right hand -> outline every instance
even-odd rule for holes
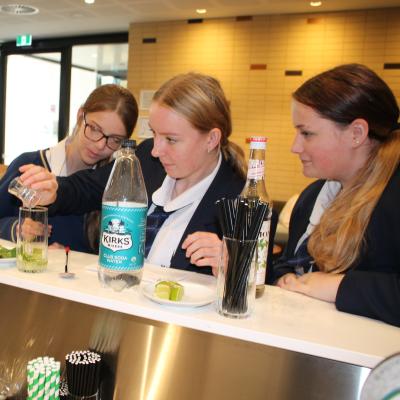
[[[45,206],[51,204],[56,200],[57,194],[58,184],[56,178],[56,176],[43,167],[37,165],[31,164],[27,164],[20,167],[19,170],[22,174],[20,178],[23,184],[36,190],[40,191],[40,200],[39,205]]]

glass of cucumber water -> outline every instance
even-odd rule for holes
[[[28,207],[20,207],[19,212],[19,217],[17,229],[17,238],[16,257],[17,267],[20,271],[27,272],[41,272],[46,270],[48,261],[47,253],[48,251],[48,219],[47,208],[43,207],[36,207],[32,208]]]

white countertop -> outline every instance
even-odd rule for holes
[[[69,270],[76,273],[76,278],[71,280],[61,279],[57,273],[64,271],[65,255],[64,250],[49,250],[49,266],[46,272],[35,274],[19,272],[15,267],[0,265],[0,283],[119,312],[216,334],[335,360],[371,368],[388,356],[400,351],[400,328],[377,321],[337,311],[334,305],[267,285],[263,297],[257,299],[253,315],[246,319],[237,320],[220,316],[215,310],[213,304],[196,308],[183,308],[160,305],[146,298],[139,287],[118,292],[100,286],[95,269],[97,262],[97,256],[74,252],[69,253]],[[146,265],[144,276],[145,280],[154,278],[161,269],[161,274],[172,273],[171,279],[185,279],[183,281],[200,283],[211,287],[215,285],[215,278],[200,274]],[[0,244],[8,244],[0,239]]]

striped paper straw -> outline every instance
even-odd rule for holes
[[[27,400],[59,400],[60,362],[55,361],[54,358],[45,356],[46,357],[39,357],[28,362],[27,367]]]

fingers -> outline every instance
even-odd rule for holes
[[[212,269],[212,273],[215,277],[218,276],[218,270],[219,258],[201,258],[203,259],[199,259],[196,263],[192,263],[199,267],[211,267]]]
[[[55,175],[53,174],[43,167],[31,164],[20,167],[20,171],[23,172],[20,178],[22,182],[26,186],[31,187],[35,189],[48,189],[52,187],[57,184]]]
[[[186,250],[186,257],[190,258],[190,262],[195,265],[201,267],[206,266],[210,266],[215,269],[215,273],[218,266],[219,261],[221,252],[221,242],[217,235],[212,233],[206,232],[197,232],[187,236],[181,247]]]
[[[206,265],[212,265],[210,264],[203,264],[202,265],[201,260],[206,259],[216,259],[218,263],[221,252],[220,253],[220,248],[207,248],[209,247],[204,248],[202,247],[195,251],[189,256],[190,258],[191,263],[201,266]]]
[[[45,231],[45,225],[39,222],[36,222],[30,219],[26,218],[23,223],[21,227],[21,235],[24,240],[30,240],[36,237],[36,236],[40,236],[44,235]]]
[[[294,287],[297,285],[298,281],[297,276],[293,273],[289,273],[284,275],[278,280],[277,285],[278,286],[284,289],[289,290],[293,290],[293,286]]]
[[[49,248],[50,249],[63,249],[66,247],[61,244],[56,242],[55,242],[48,246]]]
[[[182,245],[182,249],[186,249],[186,257],[190,257],[192,253],[203,247],[221,247],[221,242],[217,235],[213,233],[207,232],[195,232],[195,233],[188,235]]]
[[[19,177],[24,185],[40,191],[40,205],[47,205],[52,203],[55,201],[57,193],[58,185],[56,178],[56,176],[44,168],[36,165],[31,164],[27,164],[20,167],[19,171],[23,174]]]

